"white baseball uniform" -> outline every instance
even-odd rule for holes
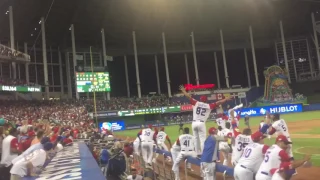
[[[140,134],[141,142],[141,151],[143,158],[145,162],[150,164],[152,163],[153,155],[153,148],[154,142],[153,138],[154,134],[154,131],[149,128],[145,128],[147,129],[143,129],[141,135]]]
[[[281,134],[287,137],[288,140],[291,141],[288,127],[285,121],[286,120],[281,119],[280,120],[276,120],[278,121],[273,122],[272,127],[273,128],[275,129],[277,134]],[[292,146],[292,144],[289,144],[287,150],[286,150],[289,156],[292,157],[293,157]]]
[[[278,145],[274,144],[268,149],[265,155],[265,157],[260,166],[256,174],[255,178],[258,180],[271,180],[272,176],[270,173],[270,170],[274,168],[279,168],[280,165],[282,161],[290,161],[290,158],[285,150],[281,149]]]
[[[251,136],[252,135],[245,135],[238,133],[240,134],[235,134],[235,139],[232,153],[231,164],[235,166],[238,162],[238,161],[242,155],[243,151],[247,145],[253,142]]]
[[[181,152],[181,147],[176,144],[176,141],[172,146],[170,150],[171,151],[172,159],[173,163],[174,163],[176,159],[179,154],[180,150]]]
[[[134,153],[139,156],[140,156],[140,152],[141,154],[140,149],[140,141],[138,137],[137,137],[133,143]]]
[[[194,157],[196,156],[195,149],[195,139],[192,135],[188,134],[182,134],[184,135],[180,135],[178,139],[176,144],[181,146],[181,150],[177,157],[174,161],[174,163],[172,169],[172,170],[175,174],[175,179],[178,180],[180,175],[179,174],[179,165],[181,161],[185,159],[185,157],[190,156]]]
[[[270,180],[285,180],[279,173],[278,169],[272,176],[272,179]]]
[[[196,152],[199,154],[197,155],[201,155],[203,150],[204,144],[204,142],[206,138],[206,127],[205,123],[207,120],[211,112],[211,110],[215,108],[216,106],[216,104],[215,103],[211,104],[209,104],[197,101],[193,99],[191,99],[191,103],[193,106],[193,119],[192,126],[193,134],[195,138],[196,148]]]
[[[254,180],[254,176],[257,172],[264,158],[264,155],[269,147],[263,144],[255,143],[250,143],[252,144],[248,144],[244,150],[242,155],[234,169],[234,176],[235,180]]]
[[[159,131],[156,138],[157,139],[157,143],[159,148],[164,150],[167,151],[168,151],[168,147],[166,146],[165,141],[167,138],[167,134],[163,131]]]
[[[222,141],[220,141],[219,144],[219,150],[222,154],[224,159],[223,164],[223,165],[227,166],[228,164],[229,155],[230,151],[230,145],[229,147],[228,142]],[[223,137],[229,136],[231,133],[231,131],[229,129],[225,128],[220,131],[218,131],[217,135]]]
[[[217,125],[222,127],[223,130],[225,128],[226,120],[225,120],[222,118],[217,118],[216,121]]]

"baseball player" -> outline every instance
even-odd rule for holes
[[[281,163],[279,168],[277,168],[271,169],[270,173],[272,174],[272,179],[270,180],[285,180],[290,179],[290,178],[295,172],[295,170],[294,169],[300,166],[307,164],[310,159],[310,155],[305,155],[304,160],[306,160],[307,161],[302,161],[299,163],[294,163],[294,164],[290,162],[283,162]]]
[[[289,141],[285,135],[279,135],[276,139],[276,143],[270,147],[267,151],[265,155],[265,157],[260,166],[255,177],[256,179],[263,180],[271,180],[272,176],[270,172],[271,169],[280,167],[281,162],[290,162],[290,157],[286,151],[288,147],[292,142]]]
[[[231,162],[233,166],[237,166],[236,165],[241,156],[243,152],[243,151],[247,145],[253,142],[251,136],[251,129],[247,128],[245,128],[241,134],[238,129],[235,128],[234,131],[234,139],[235,137],[234,145],[232,149],[232,155]]]
[[[140,144],[141,146],[140,141],[140,137],[137,137],[133,143],[133,145],[134,153],[139,156],[140,156],[141,152],[140,151]],[[143,124],[141,127],[143,128],[140,130],[141,133],[144,127]]]
[[[175,180],[180,180],[179,170],[179,166],[180,162],[186,158],[188,156],[194,157],[196,156],[195,147],[195,140],[194,136],[190,135],[189,132],[189,128],[185,127],[187,128],[184,128],[184,134],[179,136],[179,137],[176,142],[176,145],[181,147],[180,152],[174,161],[174,163],[172,169],[175,175]]]
[[[290,136],[289,130],[287,125],[284,119],[280,119],[280,114],[278,113],[276,114],[274,114],[272,118],[273,120],[272,127],[270,131],[269,130],[269,135],[273,135],[275,133],[284,135],[288,140],[289,141],[291,141]],[[292,161],[293,159],[294,161],[292,149],[292,144],[289,144],[287,150],[286,150]]]
[[[248,126],[246,127],[250,129],[249,118],[248,114],[247,116],[246,114],[244,121],[245,119],[245,125]],[[260,128],[259,127],[259,129],[260,129]]]
[[[181,147],[176,144],[176,141],[171,148],[170,150],[172,157],[172,162],[174,163],[176,159],[179,154],[180,150],[181,152]]]
[[[269,147],[269,146],[263,144],[263,140],[264,136],[262,132],[259,131],[255,133],[251,135],[251,136],[253,143],[247,145],[243,152],[243,153],[234,169],[234,176],[235,180],[254,180],[254,176],[257,172],[258,169],[264,158],[264,154],[265,154]]]
[[[227,137],[218,136],[217,134],[217,130],[213,127],[212,126],[209,130],[209,135],[205,141],[204,146],[203,153],[201,157],[201,169],[203,176],[203,180],[214,180],[216,179],[215,172],[217,159],[218,143],[221,141],[226,141],[227,139]]]
[[[144,160],[147,165],[151,167],[153,156],[153,145],[158,143],[155,143],[153,142],[157,140],[155,139],[154,138],[154,132],[152,129],[152,125],[149,125],[148,128],[146,128],[140,131],[137,135],[141,143],[141,152]]]
[[[168,148],[166,144],[165,145],[165,141],[166,139],[169,143],[171,149],[171,142],[169,136],[163,131],[165,130],[164,127],[161,127],[159,133],[158,131],[156,139],[158,144],[158,148],[162,149],[163,150],[168,151]],[[158,155],[160,154],[156,154],[156,157],[160,156]],[[168,158],[170,159],[169,156]]]
[[[225,127],[225,125],[228,119],[228,116],[225,114],[220,114],[222,115],[218,118],[216,120],[217,125],[222,127],[223,130]]]
[[[229,146],[228,142],[224,141],[220,141],[219,144],[219,149],[218,147],[219,152],[221,152],[224,158],[223,165],[227,166],[228,164],[229,154],[231,151],[231,146]],[[218,128],[219,130],[217,134],[218,136],[223,137],[227,137],[231,138],[232,134],[230,130],[231,129],[225,128],[223,128],[219,126]]]
[[[192,98],[190,94],[186,92],[185,88],[182,86],[180,86],[180,89],[185,96],[189,99],[193,107],[193,119],[192,126],[193,134],[196,139],[196,151],[199,157],[200,156],[201,156],[204,144],[204,142],[206,138],[206,127],[205,123],[207,120],[210,114],[212,109],[214,109],[221,104],[222,104],[231,99],[232,98],[227,98],[210,104],[206,103],[207,99],[207,97],[206,96],[202,96],[200,97],[200,101],[198,101]]]
[[[184,125],[182,121],[180,121],[179,128],[179,134],[183,134],[183,125]]]

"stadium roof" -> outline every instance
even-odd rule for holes
[[[261,47],[270,46],[275,38],[279,38],[279,19],[283,21],[285,36],[290,37],[311,34],[311,18],[310,13],[318,11],[320,5],[317,1],[287,0],[172,0],[1,0],[0,5],[0,41],[9,41],[9,17],[5,14],[10,4],[13,6],[15,35],[15,40],[21,43],[26,42],[34,44],[40,30],[39,22],[41,17],[47,15],[46,25],[47,45],[66,47],[71,47],[70,23],[75,25],[76,46],[84,48],[90,46],[101,47],[101,28],[105,29],[107,52],[110,55],[133,54],[132,31],[135,30],[139,54],[156,53],[162,52],[162,45],[161,32],[166,32],[167,48],[169,52],[176,52],[191,51],[191,43],[190,32],[194,31],[197,51],[204,50],[220,49],[219,28],[223,29],[225,43],[227,49],[249,46],[249,35],[248,26],[252,25],[256,46]],[[41,44],[41,34],[36,43]]]

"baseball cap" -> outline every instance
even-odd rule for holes
[[[29,137],[34,136],[35,136],[35,132],[33,131],[29,131],[28,134]]]
[[[48,137],[43,137],[41,140],[41,144],[46,144],[44,143],[50,142],[50,138]]]
[[[281,141],[285,143],[286,144],[291,144],[293,143],[289,141],[286,136],[282,135],[280,135],[276,138],[276,142]]]
[[[215,134],[216,130],[216,128],[214,127],[209,128],[209,132],[208,130],[209,134]]]
[[[206,102],[207,100],[207,96],[201,96],[200,99],[202,102]]]
[[[260,131],[258,131],[252,134],[251,135],[252,140],[255,142],[257,142],[264,138],[263,132],[262,134]]]
[[[49,142],[47,142],[44,144],[43,145],[44,150],[48,151],[52,149],[53,147],[53,143]]]

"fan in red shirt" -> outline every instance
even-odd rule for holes
[[[24,151],[28,149],[31,145],[31,143],[35,136],[35,132],[34,131],[30,131],[29,133],[28,131],[28,135],[27,139],[26,139],[19,143],[19,150]]]
[[[59,131],[60,128],[59,127],[55,127],[51,130],[53,131],[53,135],[50,137],[50,141],[53,143],[56,141],[59,134],[58,135]]]

